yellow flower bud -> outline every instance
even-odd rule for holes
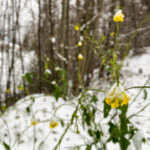
[[[80,40],[77,44],[78,47],[81,47],[83,45],[81,41]]]
[[[74,28],[77,32],[78,31],[80,30],[80,27],[77,25],[75,25]]]
[[[38,121],[34,120],[32,122],[31,120],[31,125],[34,126],[38,124]]]
[[[7,88],[6,93],[10,93],[10,89],[8,89]]]
[[[123,15],[122,10],[118,10],[115,14],[113,18],[114,21],[117,22],[123,22],[124,20],[124,13]]]
[[[103,65],[106,61],[106,58],[103,58],[102,61]]]
[[[115,32],[111,32],[110,35],[112,38],[115,34]]]
[[[78,60],[83,60],[83,55],[81,54],[78,55]]]
[[[54,128],[58,126],[58,122],[52,120],[50,124],[49,125],[50,128]]]

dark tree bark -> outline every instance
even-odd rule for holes
[[[62,32],[61,37],[62,35],[62,39],[63,49],[62,47],[63,56],[65,57],[66,61],[65,63],[64,61],[64,67],[67,73],[68,69],[68,64],[67,64],[69,61],[69,56],[68,58],[69,54],[69,47],[68,49],[69,45],[69,0],[63,0],[62,3],[62,18],[61,20],[62,24],[61,22],[62,27],[60,28],[62,28]]]
[[[82,81],[84,82],[84,86],[87,87],[89,83],[90,79],[90,73],[92,73],[94,65],[96,64],[93,62],[95,57],[91,48],[89,45],[84,45],[82,52],[83,56],[84,56],[84,60],[82,65],[81,67],[82,73],[81,71],[82,77]],[[92,1],[85,0],[84,7],[84,11],[85,13],[83,15],[83,23],[81,24],[86,24],[88,22],[94,17],[95,13],[94,14],[95,3],[96,2]],[[92,22],[88,25],[87,25],[83,32],[84,37],[85,36],[87,36],[84,33],[88,32],[89,36],[94,36],[95,22]],[[86,79],[84,78],[85,76],[86,74]],[[87,43],[90,41],[86,41]]]
[[[38,58],[39,72],[39,91],[41,94],[42,90],[42,83],[41,79],[42,75],[42,68],[41,53],[41,0],[38,0],[39,13],[38,20]]]
[[[51,38],[55,37],[54,36],[54,25],[53,20],[52,7],[52,0],[49,0],[49,4],[48,2],[49,6],[49,15],[50,29],[50,37],[52,37],[48,39],[50,39],[50,58],[53,63],[55,62],[54,57],[54,50],[53,46],[54,46]]]

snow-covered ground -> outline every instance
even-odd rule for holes
[[[57,143],[60,137],[64,131],[67,123],[71,116],[75,108],[75,104],[77,103],[76,99],[72,100],[73,105],[69,105],[70,102],[67,102],[60,98],[57,103],[53,96],[41,94],[37,94],[35,95],[31,95],[24,98],[17,102],[14,106],[9,108],[5,113],[1,115],[0,120],[0,139],[1,143],[0,146],[0,150],[4,150],[3,142],[9,144],[12,150],[31,150],[35,149],[48,150],[46,149],[52,150]],[[150,85],[148,80],[150,76],[150,66],[149,68],[150,60],[150,48],[147,48],[145,53],[137,56],[130,57],[129,56],[125,62],[125,65],[122,69],[121,73],[122,75],[121,80],[124,81],[124,87],[127,88],[132,86],[136,86],[143,85],[147,83],[146,85]],[[150,150],[150,129],[149,131],[150,123],[150,105],[142,112],[137,116],[131,119],[132,122],[139,130],[134,137],[128,150]],[[72,127],[65,136],[62,142],[60,149],[61,150],[69,149],[69,147],[79,145],[83,145],[91,140],[83,129],[79,126],[80,134],[75,133],[74,127]],[[144,90],[141,91],[139,95],[135,98],[136,94],[139,93],[140,89],[133,89],[127,91],[131,99],[129,105],[128,116],[129,116],[137,112],[146,105],[150,103],[150,90],[147,88],[147,99],[144,100]],[[102,114],[97,114],[97,121],[101,121],[101,125],[103,126],[104,133],[107,135],[108,128],[106,124],[107,120],[102,120]],[[100,92],[97,96],[99,100],[98,105],[99,109],[103,111],[103,105],[102,105],[105,94],[100,94]],[[108,143],[107,150],[119,150],[119,144]],[[49,127],[51,120],[58,121],[59,124],[57,128],[51,129]],[[140,147],[141,140],[144,136],[147,140],[147,143],[142,144],[141,148],[136,149],[134,145]],[[99,81],[96,77],[95,73],[95,80],[98,80],[93,83],[95,89],[99,88],[98,81]],[[31,123],[32,120],[36,120],[39,122],[36,126],[32,126]],[[61,124],[60,121],[62,118],[64,121],[64,128]],[[61,105],[63,106],[55,113],[56,108]],[[36,138],[36,142],[34,146],[34,136]],[[106,87],[108,87],[108,83],[106,81]],[[81,149],[85,149],[84,145]],[[91,150],[95,150],[94,148]]]
[[[18,85],[22,84],[22,77],[25,73],[30,71],[31,68],[35,65],[36,65],[36,57],[35,51],[26,52],[28,51],[26,51],[22,52],[23,63],[22,61],[20,57],[20,54],[19,45],[16,44],[15,46],[14,53],[14,72],[11,73],[11,75],[10,79],[11,83],[10,88],[11,86],[10,93],[11,93],[13,89],[13,85],[15,81],[16,87],[14,88],[18,89]],[[0,51],[0,67],[1,65],[0,72],[0,94],[1,99],[3,99],[6,91],[6,86],[8,79],[8,75],[9,69],[11,66],[12,56],[13,51],[12,48],[10,48],[8,53],[5,48],[1,53]],[[4,41],[0,41],[3,45],[4,45]],[[23,64],[24,70],[24,72],[23,73],[22,62]]]

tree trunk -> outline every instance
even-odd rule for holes
[[[42,75],[42,69],[40,68],[42,68],[41,53],[41,0],[38,0],[39,13],[38,20],[38,58],[39,72],[39,91],[41,94],[42,90],[42,83],[41,79]]]

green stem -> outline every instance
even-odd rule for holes
[[[148,104],[147,104],[141,109],[136,113],[129,116],[128,119],[130,119],[135,116],[136,116],[147,108],[150,104],[149,102]]]
[[[115,42],[115,47],[114,45],[115,53],[117,51],[118,47],[118,41],[119,29],[119,22],[117,22],[116,27]]]
[[[117,70],[116,72],[117,76],[117,86],[119,86],[119,68],[117,63],[116,62]]]
[[[127,88],[124,90],[128,90],[136,88],[150,88],[150,86],[132,86],[134,87]]]
[[[117,79],[117,86],[119,86],[119,71],[117,61],[117,57],[116,53],[118,49],[118,42],[119,28],[119,22],[117,22],[116,27],[115,41],[114,51],[113,56],[114,66],[112,67],[114,67],[114,71],[112,77],[112,81],[115,73],[116,73]],[[114,56],[115,54],[116,56],[115,58]]]
[[[125,140],[124,142],[125,138],[126,137],[124,137],[126,133],[127,126],[126,119],[126,115],[127,107],[121,107],[120,122],[120,149],[122,150],[126,150],[128,146],[125,145]]]
[[[18,142],[19,143],[21,139],[21,138],[25,132],[26,131],[32,126],[27,126],[21,133],[19,136],[18,140],[14,142],[14,145],[13,143],[12,148],[16,146]]]
[[[49,136],[51,132],[50,130],[49,132],[45,138],[39,145],[39,150],[41,150],[42,147],[44,143],[45,143]]]
[[[80,61],[82,60],[78,60],[78,65],[79,63],[78,68],[78,77],[79,83],[82,87],[83,90],[84,88],[84,86],[82,81],[81,70],[81,62]]]
[[[143,88],[140,89],[140,90],[133,99],[131,103],[130,104],[130,108],[131,106],[134,102],[136,99],[140,94],[143,90]],[[150,79],[149,77],[148,79],[145,83],[143,87],[147,87],[145,86],[149,83]],[[130,90],[132,88],[131,86]],[[128,89],[129,89],[129,88],[128,87]]]
[[[70,104],[61,104],[60,106],[56,107],[55,112],[54,110],[54,115],[52,116],[56,116],[57,111],[62,107],[64,106],[68,106],[75,107],[74,105],[76,104],[72,103],[72,105]]]
[[[60,145],[65,135],[69,129],[71,125],[72,124],[68,124],[64,132],[59,140],[57,144],[54,148],[54,150],[58,150],[57,149]]]

